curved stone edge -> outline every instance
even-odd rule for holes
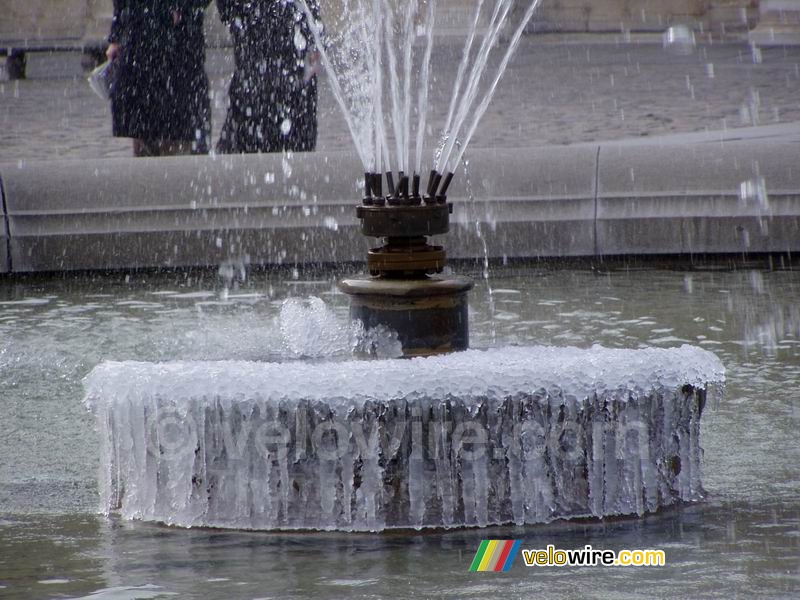
[[[605,148],[600,153],[596,231],[597,255],[658,254],[791,253],[800,249],[800,173],[791,163],[800,148],[796,142],[763,140],[739,140],[725,143],[708,142],[668,147],[649,146]]]
[[[599,144],[471,151],[468,177],[459,171],[450,192],[455,207],[450,234],[441,237],[450,258],[535,258],[772,253],[800,252],[800,172],[794,162],[800,142],[800,124]],[[28,272],[205,266],[246,257],[251,264],[291,265],[362,261],[373,241],[360,235],[354,209],[361,195],[361,167],[353,152],[307,154],[161,158],[0,164],[5,204],[0,244],[0,271]]]

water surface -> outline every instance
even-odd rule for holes
[[[728,369],[727,398],[703,414],[704,478],[708,501],[639,519],[552,523],[548,525],[445,532],[364,534],[283,534],[177,529],[98,516],[95,481],[100,447],[90,417],[82,405],[82,377],[102,360],[239,359],[295,360],[307,354],[340,358],[347,353],[346,304],[329,273],[257,273],[229,287],[214,273],[0,280],[0,597],[50,597],[147,598],[179,596],[263,598],[504,597],[614,597],[788,597],[800,594],[800,450],[798,443],[800,379],[800,274],[791,271],[547,270],[528,267],[495,269],[487,282],[476,272],[477,287],[471,297],[472,345],[543,344],[584,347],[594,344],[630,348],[695,344],[716,352]],[[605,549],[662,548],[668,564],[660,568],[526,568],[520,558],[508,574],[467,573],[479,541],[487,537],[522,539],[524,547],[578,548],[586,544]],[[290,320],[281,309],[287,297],[321,297],[327,306],[323,314],[307,312],[305,322]]]

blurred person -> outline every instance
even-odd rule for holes
[[[204,12],[210,0],[114,0],[114,12],[106,55],[113,67],[112,85],[110,90],[113,136],[133,138],[133,152],[135,156],[157,156],[208,152],[210,135],[210,107],[207,78],[204,67],[205,43],[203,28]]]
[[[234,46],[235,69],[229,88],[229,107],[217,147],[218,151],[227,153],[298,151],[313,151],[316,145],[317,131],[317,72],[319,65],[319,54],[314,48],[313,36],[301,5],[294,0],[217,0],[220,17],[229,28]],[[306,0],[314,18],[319,19],[318,0]]]

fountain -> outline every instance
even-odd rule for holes
[[[411,1],[399,10],[400,21],[395,27],[395,10],[386,2],[353,2],[341,26],[352,38],[337,46],[324,37],[304,0],[300,2],[322,55],[335,97],[344,113],[365,170],[363,204],[356,209],[363,235],[383,239],[385,244],[368,252],[367,267],[371,277],[347,278],[339,286],[351,299],[351,316],[369,328],[384,326],[397,332],[406,356],[420,356],[464,350],[468,347],[467,293],[473,284],[465,277],[437,276],[444,270],[446,254],[443,248],[429,243],[429,237],[447,233],[453,208],[446,196],[457,166],[524,30],[540,1],[533,0],[519,23],[494,78],[476,105],[478,91],[489,55],[515,1],[501,0],[495,3],[488,24],[488,30],[475,55],[469,77],[464,81],[484,2],[478,1],[466,41],[441,139],[424,196],[420,194],[423,145],[426,124],[428,87],[436,1]],[[417,78],[413,70],[415,22],[424,18],[424,51]],[[413,176],[410,171],[412,89],[419,90],[416,103],[417,127]],[[383,85],[385,69],[390,83],[391,110],[386,118],[383,111]],[[396,153],[392,158],[386,134],[386,120],[394,134]],[[399,170],[397,187],[392,169],[393,157]],[[368,32],[368,23],[380,23],[377,32]],[[383,196],[382,169],[385,173],[388,194]],[[401,69],[395,54],[398,48],[403,50]],[[361,16],[354,26],[349,20],[354,15]]]
[[[238,361],[150,363],[118,362],[101,364],[86,378],[86,403],[96,416],[102,438],[101,509],[127,517],[177,525],[265,529],[333,529],[350,531],[540,523],[559,518],[642,515],[676,503],[701,500],[699,421],[709,396],[718,395],[725,371],[715,355],[699,348],[621,350],[532,347],[468,350],[468,279],[444,273],[446,252],[428,238],[448,232],[451,207],[446,196],[465,149],[539,0],[532,1],[510,38],[497,70],[487,83],[483,79],[490,52],[495,48],[514,0],[497,0],[489,12],[487,31],[473,54],[483,0],[478,0],[455,82],[452,100],[424,193],[421,174],[435,1],[411,1],[401,10],[398,26],[388,2],[349,2],[339,52],[300,0],[323,58],[334,94],[344,113],[365,172],[363,200],[357,211],[363,234],[385,240],[367,254],[368,275],[343,279],[339,286],[351,299],[351,316],[366,329],[398,336],[406,360],[259,363]],[[424,38],[420,69],[412,69],[418,21]],[[411,162],[412,89],[417,89],[415,156]],[[384,84],[388,78],[391,110],[383,114]],[[396,148],[392,157],[387,129],[392,131]],[[394,47],[404,50],[400,69]]]

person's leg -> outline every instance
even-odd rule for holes
[[[147,141],[143,139],[139,138],[133,138],[132,142],[133,148],[133,157],[146,157],[151,156]]]
[[[282,138],[283,149],[300,152],[307,152],[315,150],[317,138],[317,94],[316,81],[312,80],[301,89],[287,94],[288,104],[284,109],[285,113],[289,115],[290,129]]]
[[[188,155],[193,153],[192,148],[192,143],[187,141],[169,140],[161,140],[157,142],[158,144],[158,149],[159,153],[158,156],[171,156]]]
[[[175,140],[148,140],[137,138],[133,138],[133,152],[135,157],[152,157],[169,156],[188,155],[193,153],[191,142]]]

